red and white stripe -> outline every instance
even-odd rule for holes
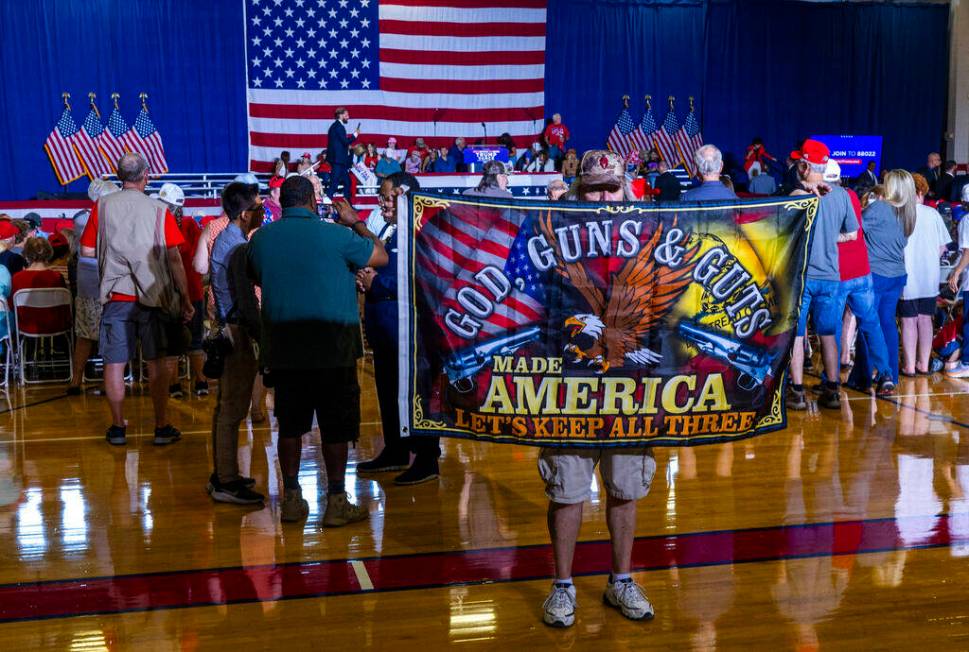
[[[671,168],[675,168],[682,161],[682,157],[678,149],[676,142],[676,134],[670,135],[663,126],[655,134],[655,144],[662,158]]]
[[[109,128],[105,127],[97,139],[100,148],[112,171],[116,169],[118,160],[123,156],[126,151],[122,142],[110,132]]]
[[[383,146],[391,135],[398,139],[398,147],[405,147],[421,136],[429,146],[451,145],[456,137],[465,137],[469,142],[485,135],[484,122],[489,140],[506,131],[525,145],[543,129],[546,10],[546,0],[470,0],[461,3],[436,0],[385,0],[379,4],[379,90],[282,90],[249,88],[250,167],[255,171],[267,171],[282,149],[317,151],[327,146],[327,130],[332,123],[336,106],[348,107],[351,126],[361,122],[362,139]]]
[[[457,205],[437,214],[425,223],[417,237],[415,251],[418,281],[439,307],[438,313],[444,315],[450,307],[465,313],[457,300],[457,294],[463,287],[480,285],[472,276],[489,265],[504,270],[520,226],[507,219],[504,211],[487,207]],[[511,329],[538,322],[544,313],[543,305],[529,295],[513,287],[508,297],[495,304],[493,313],[482,322],[481,334],[495,336]],[[448,341],[454,349],[469,343],[444,328]]]
[[[75,134],[74,143],[87,171],[88,176],[93,179],[112,172],[112,168],[108,166],[107,161],[98,147],[97,138],[89,135],[83,127]]]
[[[165,155],[161,137],[157,129],[141,141],[145,143],[146,154],[150,163],[152,173],[157,174],[167,173],[169,169]]]
[[[65,185],[85,175],[85,170],[81,161],[73,146],[73,137],[65,138],[61,135],[60,131],[55,127],[46,140],[44,146],[61,185]]]
[[[133,125],[128,130],[119,137],[122,144],[126,151],[130,152],[139,153],[146,157],[150,163],[150,158],[147,153],[147,148],[144,141],[138,133]]]
[[[648,153],[652,146],[650,138],[645,134],[643,132],[641,128],[637,125],[634,131],[629,134],[628,138],[632,146],[637,150],[644,150]]]
[[[607,142],[608,148],[621,156],[625,156],[630,151],[630,143],[627,136],[623,134],[617,124],[613,128],[608,137]]]

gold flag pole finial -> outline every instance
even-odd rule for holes
[[[141,101],[141,105],[143,110],[148,111],[146,102],[149,95],[145,92],[141,92],[140,94],[139,92],[139,98]]]
[[[668,101],[670,110],[673,110],[674,108],[675,97],[671,95],[669,96],[668,97]]]
[[[622,96],[622,100],[624,107],[628,109],[629,108],[629,104],[630,96],[627,94]]]
[[[651,109],[651,103],[652,95],[648,94],[644,95],[645,100],[645,104],[647,109]]]
[[[689,98],[689,102],[690,112],[694,112],[694,98],[695,97],[691,96]]]
[[[111,97],[113,104],[114,109],[119,109],[119,102],[120,94],[116,92],[112,92]]]
[[[88,93],[89,103],[90,107],[95,113],[100,120],[101,115],[97,107],[95,102],[96,98],[96,94],[93,91]]]
[[[71,110],[71,106],[69,100],[71,96],[72,95],[68,92],[63,92],[62,94],[62,98],[64,105],[67,110]]]

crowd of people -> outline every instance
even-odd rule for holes
[[[238,431],[248,416],[254,424],[266,419],[266,389],[272,389],[283,493],[279,516],[283,522],[302,522],[310,512],[298,480],[303,435],[318,423],[327,478],[324,527],[339,527],[368,518],[367,506],[352,503],[344,486],[350,446],[359,439],[361,390],[356,365],[364,351],[360,317],[373,358],[376,392],[383,424],[383,447],[374,458],[356,464],[359,475],[395,472],[395,485],[419,484],[439,477],[440,443],[434,438],[402,438],[398,412],[397,199],[421,188],[417,174],[466,171],[463,138],[447,148],[431,149],[419,137],[405,150],[392,138],[380,149],[348,130],[349,112],[341,107],[330,130],[330,147],[314,160],[308,152],[294,164],[283,151],[267,185],[251,174],[241,175],[221,191],[222,215],[203,226],[184,214],[185,193],[173,183],[148,196],[149,165],[140,154],[125,154],[117,164],[120,188],[101,179],[91,184],[92,208],[76,216],[73,230],[44,235],[37,215],[16,221],[0,214],[0,291],[7,297],[19,289],[70,287],[74,310],[17,312],[16,327],[48,332],[73,321],[75,344],[70,395],[81,394],[84,367],[96,347],[104,363],[104,390],[112,419],[104,437],[110,445],[126,445],[125,368],[139,356],[146,363],[157,446],[173,445],[182,435],[168,419],[168,400],[185,396],[177,371],[179,358],[189,360],[190,392],[202,398],[217,381],[212,422],[212,470],[205,487],[214,501],[247,505],[265,502],[255,480],[241,475],[238,462]],[[938,344],[938,311],[969,291],[969,219],[969,184],[935,153],[921,172],[870,169],[847,185],[824,143],[806,139],[789,155],[787,170],[775,176],[776,161],[756,138],[746,152],[747,195],[819,195],[787,390],[787,408],[800,411],[808,407],[805,371],[811,360],[811,333],[819,343],[822,365],[817,401],[823,408],[839,408],[843,371],[852,388],[891,395],[900,378],[943,370],[952,377],[969,377],[969,347],[959,347],[958,334]],[[651,619],[653,606],[630,574],[637,501],[647,495],[657,466],[649,449],[542,449],[537,467],[545,485],[556,576],[542,616],[548,625],[568,627],[575,621],[576,595],[571,576],[576,540],[597,465],[603,478],[614,560],[603,598],[631,619]],[[500,137],[510,160],[488,162],[469,196],[510,197],[509,175],[518,170],[561,172],[548,186],[550,201],[731,202],[738,197],[719,148],[708,143],[693,153],[698,182],[686,191],[656,150],[619,155],[602,149],[577,155],[561,117],[555,114],[533,146],[519,151],[510,137]],[[360,165],[379,179],[378,208],[361,217],[349,201],[352,171]],[[962,252],[948,279],[942,276],[940,257]],[[969,337],[969,308],[963,308],[961,327]]]

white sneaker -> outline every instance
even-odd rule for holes
[[[654,610],[643,589],[630,578],[613,583],[609,580],[603,598],[603,602],[620,610],[625,617],[635,620],[651,620],[654,616]]]
[[[953,367],[945,371],[945,375],[952,378],[969,378],[969,365],[960,362]]]
[[[544,605],[544,614],[543,619],[546,625],[556,627],[569,627],[573,625],[575,620],[575,611],[577,604],[575,586],[553,583],[552,590]]]

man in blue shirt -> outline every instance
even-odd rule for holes
[[[438,458],[441,454],[438,437],[411,437],[402,442],[398,402],[398,364],[399,358],[397,288],[397,203],[400,196],[420,189],[418,180],[407,173],[398,173],[385,178],[380,187],[379,203],[384,224],[377,236],[386,243],[390,264],[378,270],[367,268],[358,272],[358,287],[366,293],[365,324],[367,339],[373,349],[375,378],[383,428],[384,448],[375,459],[357,464],[358,474],[406,470],[394,479],[396,485],[415,485],[435,479],[439,476]],[[414,463],[409,465],[410,452],[415,453]]]
[[[262,288],[262,332],[260,352],[261,363],[268,371],[266,385],[275,387],[275,414],[279,422],[278,457],[285,487],[280,519],[292,522],[306,519],[309,509],[298,483],[302,435],[310,431],[315,413],[319,427],[328,483],[327,502],[322,524],[330,528],[365,519],[369,512],[349,502],[344,483],[349,443],[358,440],[360,420],[360,391],[357,378],[357,359],[363,355],[354,275],[359,268],[386,266],[388,259],[383,243],[369,231],[345,202],[338,202],[339,224],[324,222],[316,215],[313,184],[303,176],[288,177],[281,188],[282,219],[258,230],[248,245],[250,274]]]
[[[713,145],[708,144],[699,148],[695,154],[695,162],[702,179],[701,185],[689,190],[681,197],[682,201],[713,201],[736,200],[737,196],[720,181],[723,165],[722,152]]]
[[[249,410],[253,387],[258,367],[253,347],[260,334],[258,307],[252,284],[244,275],[247,236],[261,225],[265,213],[254,186],[233,181],[224,190],[222,196],[223,209],[230,222],[214,242],[211,258],[211,281],[218,323],[232,345],[232,350],[225,355],[212,427],[213,469],[206,489],[214,501],[245,505],[263,503],[264,496],[252,490],[254,480],[240,476],[238,464],[238,447],[239,427]]]

